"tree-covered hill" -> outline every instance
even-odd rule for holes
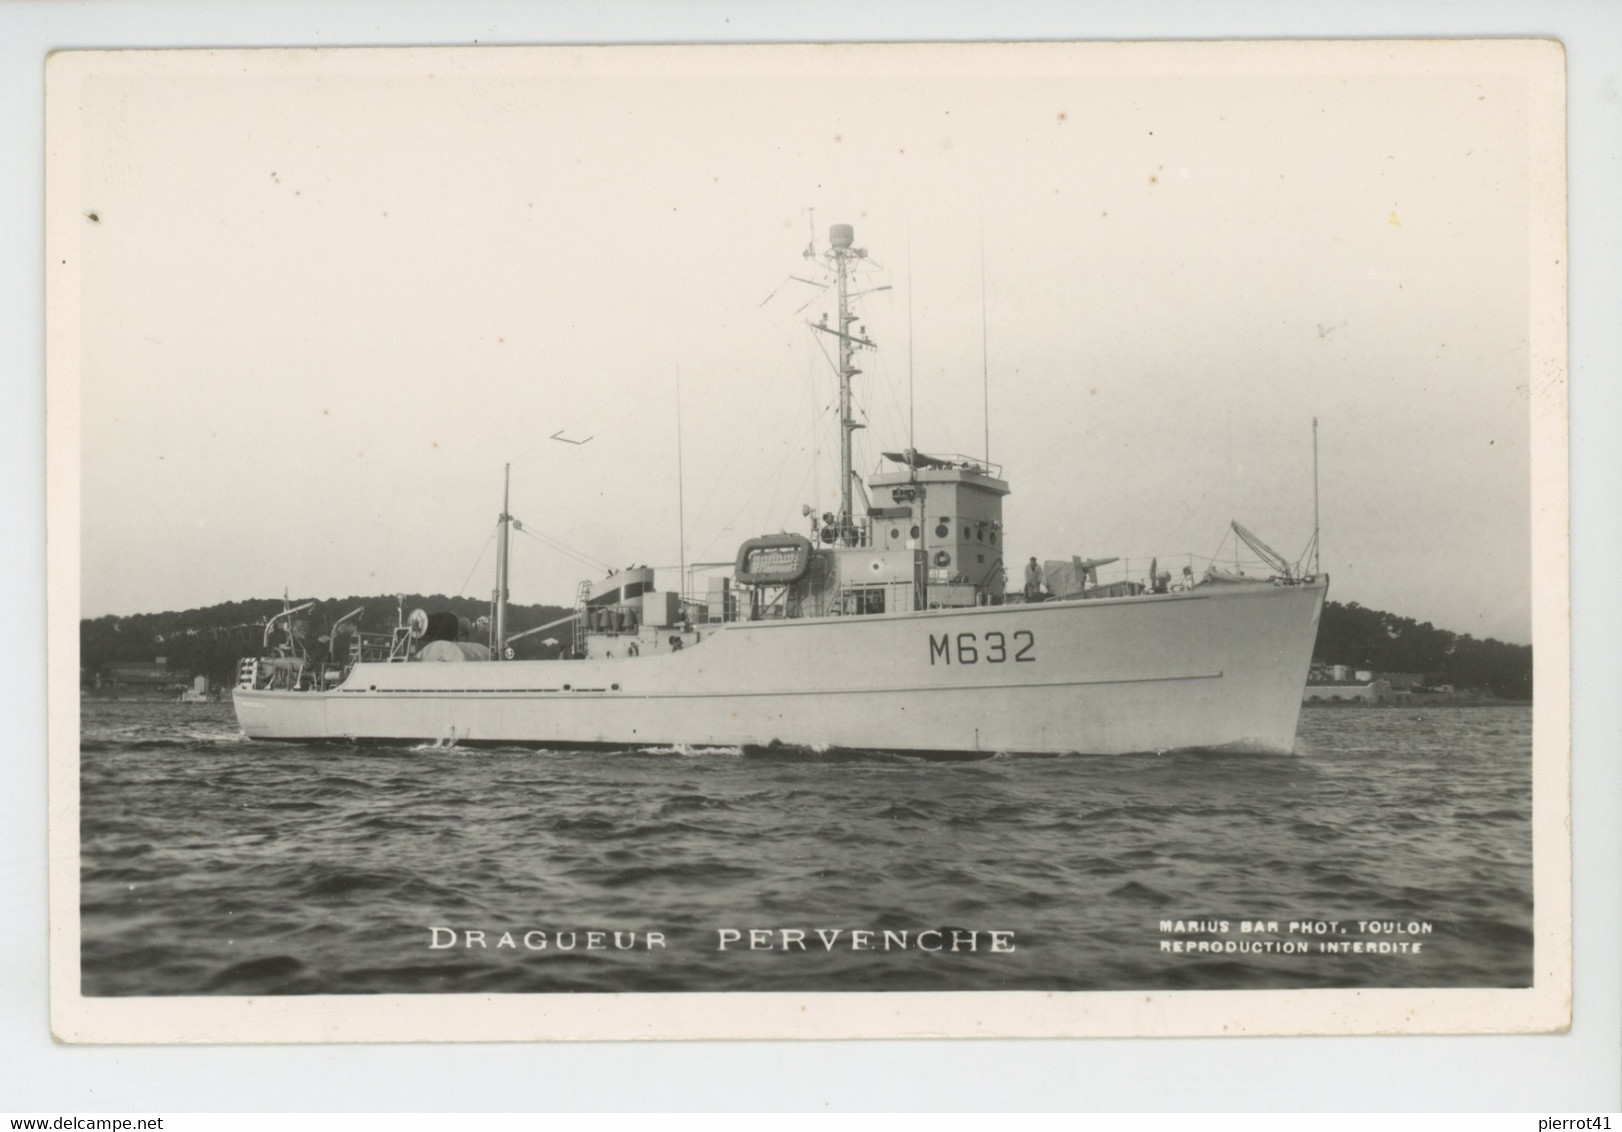
[[[1503,699],[1531,699],[1532,647],[1462,635],[1354,603],[1326,603],[1313,658],[1317,663],[1349,665],[1378,671],[1422,674],[1433,681],[1489,690]],[[201,673],[217,684],[232,682],[238,658],[261,654],[265,621],[285,608],[281,598],[267,598],[228,603],[192,610],[120,617],[110,615],[81,622],[81,669],[88,676],[109,662],[150,662],[162,655],[179,682]],[[386,632],[397,623],[397,603],[394,595],[323,600],[298,617],[309,622],[312,637],[325,633],[335,621],[358,607],[365,608],[359,623],[366,632]],[[474,620],[489,613],[488,602],[475,598],[405,594],[403,608],[450,612]],[[569,610],[551,605],[510,605],[509,632],[516,633],[564,617]],[[569,626],[520,641],[513,647],[521,658],[556,656],[558,649],[543,644],[547,637],[567,641]],[[291,599],[295,607],[308,599]]]
[[[1436,628],[1431,624],[1350,603],[1330,602],[1325,604],[1314,654],[1315,663],[1342,664],[1378,671],[1422,674],[1432,681],[1462,687],[1486,689],[1502,699],[1529,700],[1532,695],[1532,646],[1509,644],[1490,638],[1482,640]]]
[[[227,603],[193,610],[120,617],[109,615],[80,622],[81,668],[87,677],[109,662],[150,662],[162,655],[179,682],[201,673],[217,684],[233,682],[238,658],[262,654],[264,623],[285,608],[281,597]],[[393,595],[321,600],[297,618],[309,621],[311,637],[326,633],[336,621],[357,608],[365,609],[359,620],[363,632],[388,632],[397,622],[397,600]],[[406,594],[403,602],[406,612],[419,607],[430,612],[450,612],[473,620],[489,614],[489,602],[473,598]],[[517,633],[567,615],[567,608],[545,605],[509,605],[509,633]],[[542,644],[547,637],[568,640],[568,625],[519,642],[514,647],[518,656],[526,658],[556,655],[557,650]],[[311,599],[293,598],[289,604],[296,607]]]

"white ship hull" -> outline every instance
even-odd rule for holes
[[[1304,584],[1217,584],[1166,594],[847,617],[733,622],[704,627],[700,643],[675,653],[604,659],[470,663],[369,663],[356,665],[341,685],[322,692],[237,689],[236,716],[248,737],[264,740],[632,747],[785,745],[961,754],[1005,752],[1109,754],[1195,748],[1292,749],[1327,579]]]

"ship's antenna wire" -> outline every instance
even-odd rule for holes
[[[678,457],[678,509],[680,578],[679,583],[681,600],[686,603],[687,579],[685,551],[684,487],[683,470],[682,423],[680,366],[676,365],[675,372],[676,421]],[[682,610],[685,616],[685,603]]]
[[[983,409],[985,460],[989,470],[989,376],[987,330],[985,253],[983,211],[980,220],[980,274],[982,309],[982,351],[983,373]]]
[[[502,511],[499,517],[497,531],[498,539],[496,584],[492,604],[491,641],[493,657],[498,660],[508,659],[506,655],[506,642],[508,622],[507,609],[509,598],[509,568],[510,534],[513,519],[510,509],[510,463],[504,465],[504,482]]]
[[[1321,555],[1319,509],[1319,471],[1318,448],[1318,420],[1315,416],[1312,420],[1314,487],[1313,567],[1314,576],[1321,572]]]
[[[908,448],[916,452],[914,402],[914,361],[913,284],[909,217],[907,227],[907,320],[908,384]]]
[[[477,570],[495,537],[499,524],[499,519],[497,524],[492,526],[490,534],[463,583],[455,592],[459,596],[463,595],[473,575]]]
[[[816,379],[815,353],[807,352],[807,386],[810,399],[811,467],[813,508],[821,508],[819,463],[820,439],[818,431],[822,418],[817,406],[818,401]]]
[[[515,517],[514,527],[519,533],[534,539],[543,545],[571,559],[596,570],[611,571],[611,567],[606,563],[573,548],[550,536],[540,534],[531,528],[523,525]]]

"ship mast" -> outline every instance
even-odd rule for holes
[[[856,318],[849,310],[849,269],[852,260],[864,254],[862,250],[853,248],[853,227],[848,225],[833,225],[830,230],[830,256],[837,275],[841,440],[841,507],[838,524],[841,542],[845,542],[853,522],[852,465],[852,433],[861,426],[853,419],[851,379],[860,371],[854,365],[854,344],[849,332],[850,324]]]
[[[865,426],[854,419],[851,379],[862,371],[853,364],[857,347],[875,348],[874,343],[864,337],[852,335],[849,328],[858,317],[849,310],[850,299],[866,294],[891,289],[889,284],[854,293],[849,290],[855,261],[867,258],[867,250],[853,247],[854,231],[851,225],[831,225],[830,230],[830,248],[825,254],[834,271],[837,285],[838,326],[828,326],[826,313],[819,323],[810,324],[814,330],[835,336],[839,341],[839,357],[841,453],[841,502],[837,525],[839,543],[854,546],[858,537],[854,517],[853,490],[852,432]]]
[[[494,599],[494,610],[492,652],[494,660],[505,660],[507,625],[509,532],[511,522],[510,507],[510,463],[504,466],[504,486],[502,511],[498,523],[498,546],[496,584]]]
[[[830,230],[830,248],[826,255],[834,270],[837,284],[838,327],[828,327],[825,322],[814,327],[839,339],[839,355],[841,454],[841,504],[837,526],[840,542],[848,546],[855,540],[855,531],[852,482],[853,475],[852,435],[855,430],[865,427],[854,419],[851,379],[862,371],[853,364],[857,347],[872,347],[874,343],[850,333],[850,327],[857,317],[849,308],[851,275],[854,261],[867,258],[867,250],[853,247],[854,231],[851,225],[831,225]],[[873,290],[888,290],[887,284]]]

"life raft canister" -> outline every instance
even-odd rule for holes
[[[797,581],[805,575],[810,565],[812,545],[808,538],[795,534],[777,534],[750,539],[741,544],[735,565],[735,573],[739,583],[753,585],[784,585]]]

